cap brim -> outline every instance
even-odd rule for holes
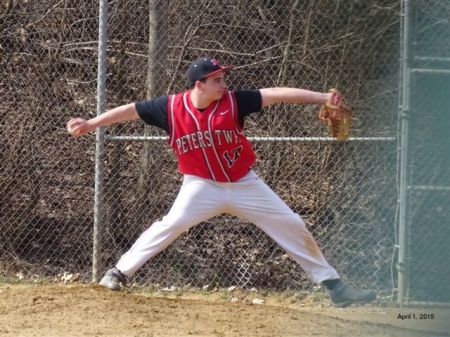
[[[226,71],[231,69],[234,68],[234,65],[229,65],[225,66],[221,66],[221,68],[210,73],[203,78],[207,78],[222,71]]]

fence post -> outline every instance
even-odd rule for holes
[[[93,250],[92,282],[98,282],[102,266],[102,247],[103,225],[103,180],[104,166],[103,162],[104,152],[104,127],[99,127],[96,131],[95,173],[94,219]],[[99,30],[98,53],[98,66],[97,89],[97,116],[105,111],[106,72],[107,40],[107,28],[108,4],[107,0],[99,0]]]
[[[408,290],[408,270],[409,248],[409,226],[408,183],[408,171],[409,151],[408,147],[409,127],[408,117],[409,113],[410,90],[409,53],[411,6],[410,0],[402,0],[401,35],[401,65],[400,98],[399,127],[400,127],[399,162],[399,225],[398,232],[399,238],[398,247],[399,251],[397,268],[398,272],[398,303],[403,307]]]

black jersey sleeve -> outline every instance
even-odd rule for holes
[[[168,118],[167,106],[168,102],[168,96],[160,96],[150,100],[134,103],[139,116],[145,123],[159,127],[169,133]]]
[[[261,111],[262,107],[262,99],[261,94],[259,90],[235,90],[235,94],[237,105],[239,120],[243,120],[244,118],[252,113]]]

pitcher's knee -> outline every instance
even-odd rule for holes
[[[188,220],[188,219],[176,216],[166,216],[159,222],[160,226],[166,229],[177,233],[181,233],[188,230],[191,226],[192,224]]]
[[[301,229],[306,228],[303,219],[296,213],[283,213],[282,214],[278,213],[272,216],[273,215],[268,214],[264,216],[261,215],[258,220],[253,223],[270,226],[280,225],[289,227],[293,228],[293,227]]]
[[[296,213],[292,213],[281,219],[285,223],[291,224],[290,225],[299,227],[300,228],[306,228],[305,223],[301,217]]]

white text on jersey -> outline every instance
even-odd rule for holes
[[[193,133],[187,134],[176,139],[177,150],[179,154],[184,154],[189,151],[201,148],[207,148],[212,146],[212,141],[214,141],[215,145],[221,146],[223,144],[231,144],[233,143],[238,144],[239,140],[238,136],[234,130],[214,130],[213,135],[213,140],[211,139],[211,135],[209,131],[198,131]]]

